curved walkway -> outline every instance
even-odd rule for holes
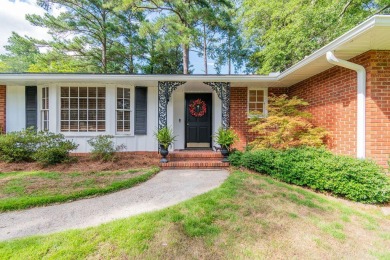
[[[32,235],[52,233],[69,229],[82,228],[94,226],[117,219],[123,218],[150,211],[162,209],[173,205],[208,191],[219,186],[228,176],[227,170],[203,170],[166,170],[159,173],[152,179],[135,187],[107,195],[68,203],[13,212],[4,213],[0,214],[0,240],[4,240]]]

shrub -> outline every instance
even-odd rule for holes
[[[115,152],[122,150],[126,148],[124,144],[115,147],[113,140],[112,141],[113,137],[112,135],[99,135],[99,136],[92,138],[87,141],[88,143],[92,148],[91,154],[93,159],[98,160],[109,161],[114,159]]]
[[[254,149],[274,148],[279,149],[287,149],[292,147],[307,146],[319,147],[323,145],[324,141],[328,134],[323,128],[315,127],[311,122],[312,115],[306,111],[302,111],[302,108],[308,105],[308,103],[296,97],[289,99],[287,95],[276,96],[274,95],[269,97],[268,113],[266,117],[262,117],[255,114],[250,118],[249,123],[251,127],[250,131],[257,134],[256,139],[249,144]]]
[[[9,162],[30,161],[37,161],[45,165],[58,163],[66,161],[69,157],[69,152],[77,148],[77,145],[70,141],[65,140],[64,135],[41,131],[37,133],[34,128],[28,128],[28,129],[16,132],[12,132],[4,135],[0,135],[0,160]]]
[[[31,161],[33,160],[32,156],[36,150],[39,142],[39,138],[34,128],[29,128],[24,130],[16,132],[12,132],[4,135],[0,135],[0,160],[8,162]]]
[[[366,203],[384,203],[390,201],[390,179],[385,174],[382,168],[378,166],[375,162],[368,160],[363,160],[345,156],[334,155],[330,152],[322,148],[293,148],[285,150],[266,149],[246,153],[241,156],[241,163],[243,166],[261,173],[267,174],[286,182],[302,186],[307,186],[313,189],[323,191],[328,191],[334,194],[345,197],[351,200]]]
[[[241,158],[243,154],[243,152],[236,150],[230,154],[228,158],[229,161],[231,165],[238,167],[241,166]]]
[[[65,139],[65,137],[61,134],[56,134],[48,132],[39,132],[38,135],[39,140],[39,144],[35,152],[32,157],[36,161],[44,165],[56,164],[69,161],[70,157],[69,156],[69,151],[77,149],[78,145],[71,141]]]

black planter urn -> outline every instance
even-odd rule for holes
[[[166,157],[167,157],[168,153],[169,155],[168,148],[167,150],[164,146],[160,145],[160,153],[162,157],[160,161],[162,163],[167,163],[169,162]]]
[[[221,154],[222,154],[224,158],[223,157],[222,162],[229,162],[228,158],[229,152],[229,147],[223,146],[221,148]]]

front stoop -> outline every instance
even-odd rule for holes
[[[214,168],[212,169],[221,168],[225,168],[231,165],[227,162],[222,162],[223,157],[220,152],[216,152],[208,150],[202,151],[204,150],[198,150],[194,151],[178,151],[170,152],[168,156],[169,163],[160,163],[159,166],[163,169],[169,169],[202,168],[207,169]]]

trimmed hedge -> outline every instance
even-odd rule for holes
[[[290,183],[302,186],[307,186],[313,189],[321,191],[327,191],[354,201],[366,203],[384,203],[390,201],[390,179],[384,172],[382,168],[372,161],[353,158],[345,156],[335,155],[328,151],[322,148],[313,148],[305,147],[303,148],[294,148],[283,150],[266,149],[262,150],[247,152],[243,154],[232,154],[233,164],[237,166],[241,165],[247,168],[262,173],[270,175],[280,180]]]

